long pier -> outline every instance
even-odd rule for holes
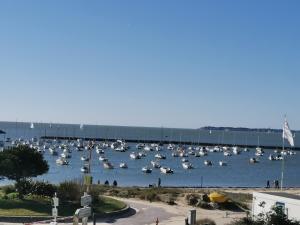
[[[242,148],[255,148],[258,146],[254,145],[244,145],[238,144],[240,145],[227,144],[207,143],[203,142],[199,143],[191,142],[193,141],[176,141],[156,140],[146,140],[148,141],[137,139],[121,139],[123,140],[130,143],[151,143],[168,144],[172,143],[173,144],[191,145],[212,146],[217,146],[215,145],[222,146],[226,146],[231,147],[236,146]],[[116,141],[116,139],[108,138],[90,138],[84,137],[86,138],[81,137],[67,136],[42,136],[41,139],[50,139],[55,140],[53,139],[64,140],[74,140],[81,139],[87,141],[107,141],[112,142]],[[282,149],[282,146],[274,146],[260,145],[259,147],[263,148],[264,149]],[[293,147],[291,148],[289,147],[284,148],[293,150],[300,151],[300,147]]]

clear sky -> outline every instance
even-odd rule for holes
[[[287,114],[291,129],[300,129],[300,0],[280,1],[273,0],[215,1],[136,0],[78,1],[72,0],[24,1],[0,0],[0,52],[1,102],[0,121],[32,121],[124,125],[179,127],[195,128],[207,125],[281,128],[283,115]]]

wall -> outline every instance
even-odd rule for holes
[[[255,192],[253,193],[252,214],[255,218],[256,217],[261,213],[265,213],[269,212],[276,203],[276,202],[280,202],[285,204],[285,212],[288,216],[289,219],[299,220],[300,222],[300,200],[288,198],[283,197],[269,194]],[[264,202],[264,207],[261,207],[261,203]]]

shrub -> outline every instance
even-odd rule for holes
[[[21,198],[25,195],[27,195],[31,193],[32,188],[32,184],[31,180],[21,179],[23,180],[21,180],[17,182],[16,181],[15,188],[18,193]]]
[[[53,185],[47,182],[43,182],[37,181],[32,183],[31,192],[31,194],[36,195],[42,196],[53,197],[55,192],[56,192],[57,188]]]
[[[207,209],[213,209],[213,208],[210,203],[208,203],[204,201],[199,201],[196,206],[200,208]]]
[[[201,219],[196,221],[196,225],[216,225],[215,221],[212,220],[207,218],[203,218],[205,219]]]
[[[186,198],[185,196],[188,205],[190,205],[194,206],[198,203],[199,199],[199,195],[193,194],[188,194],[187,196],[186,194]]]
[[[10,193],[6,195],[6,199],[12,200],[13,199],[18,199],[19,197],[19,193],[17,192],[14,192]]]
[[[57,193],[58,197],[62,200],[74,202],[79,203],[80,201],[80,199],[83,193],[83,186],[76,182],[72,181],[66,181],[61,183],[60,184],[57,191]]]
[[[10,193],[15,192],[15,187],[12,185],[6,185],[8,186],[4,186],[2,189],[4,193],[5,195],[6,193],[6,195]]]

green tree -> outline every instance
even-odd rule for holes
[[[14,147],[0,152],[0,176],[12,180],[16,181],[16,187],[22,188],[22,183],[26,183],[27,179],[32,177],[36,177],[45,173],[50,169],[46,160],[44,160],[43,155],[37,152],[33,149],[27,146],[20,146],[18,147]],[[19,194],[22,196],[22,193]]]

